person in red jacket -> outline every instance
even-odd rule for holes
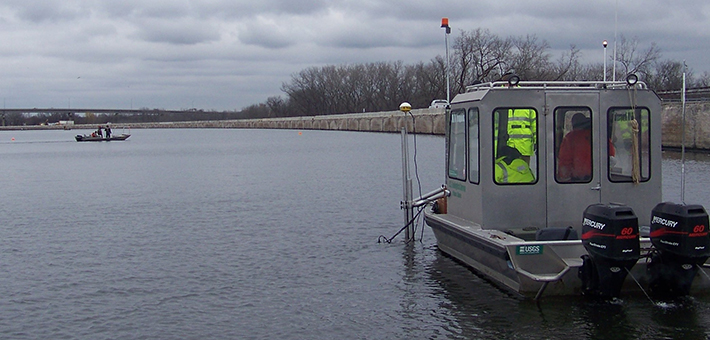
[[[558,181],[563,182],[589,182],[592,177],[592,150],[591,143],[592,139],[591,132],[591,119],[580,112],[573,116],[572,121],[573,130],[565,135],[560,146],[558,162],[557,175]],[[610,143],[610,156],[614,156],[615,150]]]

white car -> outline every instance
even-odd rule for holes
[[[439,99],[437,99],[432,101],[430,107],[428,108],[446,108],[446,107],[448,104],[447,100]]]

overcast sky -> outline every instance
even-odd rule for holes
[[[553,54],[567,50],[573,44],[580,48],[584,62],[601,62],[603,58],[602,40],[611,42],[607,52],[611,54],[614,39],[616,7],[618,37],[637,38],[642,49],[654,42],[660,47],[664,59],[684,60],[697,75],[710,70],[710,0],[603,0],[591,1],[569,0],[487,0],[469,1],[437,0],[119,0],[3,0],[0,4],[0,95],[6,108],[148,108],[238,110],[249,105],[263,102],[270,96],[285,96],[280,88],[294,74],[310,66],[402,60],[407,64],[427,62],[436,56],[445,54],[444,31],[439,26],[442,17],[448,17],[452,28],[450,42],[463,31],[485,28],[502,37],[533,34],[550,44]]]

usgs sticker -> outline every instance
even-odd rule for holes
[[[543,245],[521,245],[516,247],[516,254],[519,255],[538,255],[543,253]]]

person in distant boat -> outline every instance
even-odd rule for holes
[[[573,130],[566,134],[563,139],[560,146],[557,171],[557,177],[560,182],[589,182],[592,177],[592,148],[591,119],[582,113],[576,113],[572,118],[572,124]],[[615,156],[615,149],[609,141],[609,153],[611,157]]]
[[[102,126],[98,126],[98,128],[96,132],[96,133],[98,136],[99,137],[103,137],[102,130],[103,130]]]
[[[111,136],[111,129],[109,125],[108,124],[105,128],[105,134],[107,139],[109,139]]]
[[[501,147],[500,152],[495,164],[495,182],[499,184],[514,183],[531,183],[535,181],[535,178],[527,162],[518,150],[512,147],[506,145]]]

